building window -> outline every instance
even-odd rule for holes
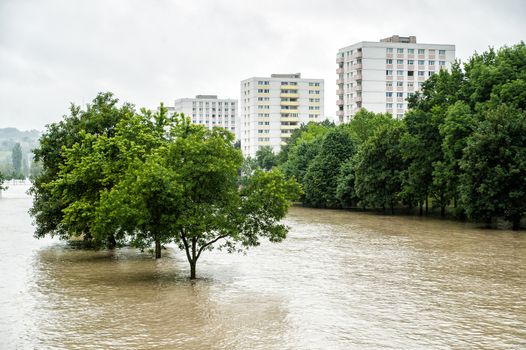
[[[401,82],[397,82],[397,87],[403,87],[403,84],[405,83]]]
[[[441,55],[445,55],[446,50],[439,50],[439,54]]]
[[[397,64],[399,65],[403,65],[403,60],[399,59],[398,61],[397,59]]]
[[[392,97],[393,95],[393,93],[391,92],[386,92],[386,97]]]
[[[392,76],[393,75],[393,71],[391,70],[386,70],[386,75],[388,76]]]
[[[414,71],[408,71],[408,76],[412,77],[413,75],[414,77]]]
[[[414,54],[414,49],[408,49],[408,54]]]
[[[404,53],[404,49],[402,48],[397,48],[397,53],[399,54],[403,54]]]
[[[393,60],[391,59],[386,59],[386,64],[392,64],[393,62]]]
[[[429,71],[428,74],[428,76],[431,76],[435,74],[435,72]]]
[[[408,65],[413,65],[414,63],[414,61],[412,60],[408,60]]]
[[[425,72],[423,71],[418,71],[418,75],[419,77],[423,77],[425,74]]]
[[[425,61],[423,60],[418,60],[418,65],[424,65],[425,63]]]
[[[403,92],[397,92],[397,97],[403,97]]]
[[[404,71],[402,70],[398,70],[397,72],[397,76],[403,76],[404,75]]]
[[[386,106],[387,109],[392,109],[393,108],[393,104],[391,103],[387,103]]]
[[[435,65],[435,61],[432,60],[428,61],[428,62],[430,66],[434,66]]]
[[[439,65],[441,66],[445,66],[446,64],[446,62],[444,61],[439,61]]]
[[[392,82],[387,82],[386,85],[386,87],[392,87],[393,86]]]
[[[425,49],[418,49],[418,54],[425,54]]]
[[[386,51],[388,53],[392,53],[393,52],[393,48],[387,48]]]

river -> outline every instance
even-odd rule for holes
[[[158,262],[149,255],[130,248],[113,251],[81,251],[53,239],[36,240],[32,237],[33,229],[27,212],[31,204],[25,186],[15,185],[1,196],[0,209],[0,349],[472,349],[525,349],[526,342],[526,234],[500,230],[486,230],[469,224],[440,220],[300,208],[292,207],[285,222],[292,228],[286,241],[279,244],[264,243],[244,254],[231,255],[220,252],[204,253],[198,264],[198,281],[190,281],[185,255],[174,247],[169,247]]]

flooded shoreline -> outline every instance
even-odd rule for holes
[[[4,275],[0,283],[0,348],[137,349],[167,348],[206,349],[397,349],[444,348],[517,349],[526,346],[526,276],[523,268],[526,262],[526,238],[524,234],[505,230],[487,230],[456,221],[400,215],[388,216],[338,210],[323,210],[292,207],[285,222],[291,229],[288,238],[281,244],[264,243],[245,254],[205,253],[198,268],[199,280],[193,282],[188,279],[188,267],[184,253],[170,245],[158,262],[150,254],[130,248],[85,251],[69,247],[66,243],[51,239],[35,240],[27,211],[31,204],[30,198],[11,189],[0,201],[0,266]]]

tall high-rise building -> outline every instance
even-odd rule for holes
[[[169,113],[183,113],[191,119],[192,123],[203,125],[210,129],[215,126],[223,127],[236,135],[236,139],[239,139],[237,124],[238,101],[235,99],[218,99],[217,95],[198,95],[194,98],[183,98],[175,100],[174,107],[168,107]]]
[[[273,74],[269,77],[254,77],[241,81],[240,117],[239,122],[241,149],[244,155],[254,157],[258,149],[263,146],[270,146],[276,154],[290,136],[294,130],[311,121],[320,121],[324,119],[324,79],[308,79],[302,78],[300,73],[294,74]]]
[[[336,61],[338,65],[337,72],[337,119],[341,123],[350,121],[361,107],[374,112],[388,112],[400,119],[408,109],[406,98],[419,90],[423,81],[441,69],[449,69],[455,58],[455,45],[417,43],[415,36],[401,37],[396,35],[376,42],[361,42],[342,48],[338,52]]]

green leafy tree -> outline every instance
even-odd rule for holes
[[[4,184],[6,180],[6,179],[2,172],[0,172],[0,191],[3,191],[7,189],[8,187]]]
[[[340,168],[340,172],[337,179],[336,197],[340,202],[343,207],[351,207],[357,205],[359,200],[355,190],[355,174],[357,163],[357,159],[356,155],[355,155],[343,163]]]
[[[273,168],[277,163],[277,157],[270,146],[264,146],[260,148],[259,148],[256,153],[256,162],[259,167],[265,170],[269,170]]]
[[[66,239],[74,235],[82,235],[86,241],[91,241],[91,225],[94,213],[93,209],[98,199],[100,189],[110,187],[114,184],[101,176],[101,163],[95,158],[98,153],[93,151],[92,146],[97,137],[113,138],[116,126],[122,119],[131,117],[135,112],[133,106],[125,104],[121,107],[117,106],[118,100],[110,93],[100,93],[83,111],[79,106],[71,105],[69,115],[64,117],[62,121],[48,125],[39,142],[39,147],[34,150],[35,161],[40,163],[42,167],[40,174],[32,179],[32,185],[30,192],[33,196],[33,205],[30,211],[35,220],[36,226],[35,237],[43,237],[48,235],[60,237]],[[68,173],[73,169],[75,162],[83,157],[84,154],[92,154],[92,165],[76,169],[74,174]],[[116,242],[110,237],[105,243],[113,246]],[[65,221],[65,213],[69,213]],[[74,211],[72,205],[76,207]]]
[[[355,151],[355,145],[350,133],[346,127],[339,127],[331,130],[325,135],[321,144],[320,150],[314,159],[309,165],[306,172],[304,180],[305,202],[308,206],[333,208],[342,206],[336,195],[337,181],[340,172],[340,168],[343,163],[354,155]]]
[[[358,111],[349,124],[350,131],[354,140],[356,141],[357,145],[361,145],[381,127],[385,124],[390,122],[392,118],[391,114],[385,113],[376,113],[368,111],[363,108]]]
[[[11,155],[14,172],[16,174],[20,174],[22,170],[22,157],[23,157],[22,153],[22,149],[20,143],[16,143],[13,148],[12,151]]]
[[[335,127],[333,123],[325,122],[319,123],[310,123],[302,127],[294,132],[286,146],[287,151],[287,161],[280,163],[283,171],[288,178],[292,178],[293,177],[303,185],[305,174],[309,165],[317,155],[321,148],[321,144],[324,136],[327,132]],[[284,157],[281,155],[284,151],[280,152],[280,157]]]
[[[362,205],[375,208],[381,207],[385,210],[386,207],[390,207],[393,213],[394,207],[398,200],[402,185],[402,173],[405,168],[405,164],[401,149],[401,144],[400,140],[404,132],[404,125],[395,119],[392,122],[385,124],[372,136],[367,141],[359,150],[356,156],[356,160],[354,186],[356,194]]]
[[[501,105],[496,108],[487,110],[485,120],[481,122],[475,131],[467,140],[467,144],[460,165],[463,172],[461,180],[461,192],[463,205],[469,217],[478,220],[482,220],[490,223],[492,218],[500,216],[504,217],[513,223],[513,229],[519,229],[521,218],[526,212],[526,115],[524,111],[505,105]]]

